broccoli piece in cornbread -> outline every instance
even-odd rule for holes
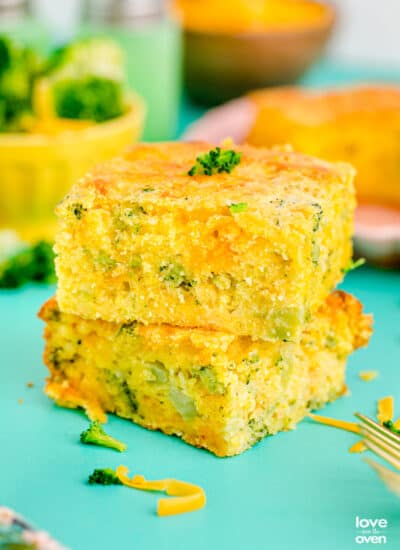
[[[272,150],[235,145],[228,160],[224,148],[217,152],[210,143],[178,143],[139,144],[119,157],[94,169],[74,186],[71,192],[57,208],[59,230],[56,239],[58,286],[57,297],[62,311],[91,319],[100,319],[121,324],[135,320],[140,322],[212,329],[274,341],[298,341],[303,325],[319,308],[331,290],[340,282],[351,259],[354,206],[353,169],[345,164],[332,164],[288,150]],[[197,158],[208,164],[190,175]]]
[[[114,449],[120,452],[125,451],[127,447],[124,443],[107,434],[104,430],[101,425],[98,421],[93,421],[90,425],[88,429],[82,432],[80,436],[80,440],[82,443],[95,445],[102,446]]]
[[[100,469],[95,469],[92,473],[88,478],[88,484],[111,485],[115,485],[122,484],[115,472],[115,471],[110,468],[104,468]]]

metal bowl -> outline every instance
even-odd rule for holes
[[[219,32],[208,32],[189,30],[184,30],[185,62],[185,78],[187,91],[193,100],[206,105],[215,105],[239,96],[252,89],[269,86],[291,84],[299,78],[321,54],[326,43],[331,34],[335,21],[335,10],[327,4],[322,4],[325,9],[325,16],[320,23],[297,29],[260,32],[246,32],[230,34]]]

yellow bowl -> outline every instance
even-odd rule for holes
[[[140,138],[144,124],[145,108],[143,101],[137,96],[131,96],[127,113],[117,119],[76,130],[75,129],[54,135],[38,134],[0,134],[0,229],[16,229],[23,239],[53,238],[55,228],[54,207],[69,190],[73,183],[94,165],[114,156],[127,146]]]

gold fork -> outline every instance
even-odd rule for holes
[[[400,436],[392,432],[387,428],[383,426],[366,416],[360,413],[354,414],[360,421],[359,425],[361,434],[366,447],[376,455],[384,460],[396,469],[400,471]],[[400,474],[399,474],[369,458],[364,459],[377,473],[391,491],[400,496]]]

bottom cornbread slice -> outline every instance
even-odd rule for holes
[[[235,455],[242,452],[266,435],[293,428],[312,409],[318,408],[340,396],[345,391],[345,366],[348,355],[357,348],[367,343],[371,332],[372,317],[362,314],[362,306],[355,298],[342,292],[334,292],[304,329],[300,343],[259,341],[226,333],[198,329],[180,328],[167,325],[116,324],[97,320],[85,320],[73,315],[60,312],[54,298],[43,306],[39,315],[46,322],[45,335],[46,345],[44,359],[51,372],[45,392],[61,406],[84,408],[90,417],[105,420],[105,412],[111,412],[149,428],[180,436],[189,443],[209,450],[219,456]]]

